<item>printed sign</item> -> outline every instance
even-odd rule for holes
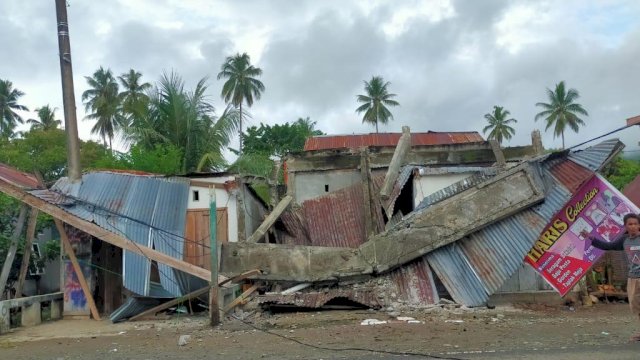
[[[563,296],[585,275],[590,268],[602,255],[604,251],[593,247],[590,240],[583,235],[587,233],[595,237],[609,242],[615,240],[624,233],[623,216],[629,213],[638,213],[640,210],[600,175],[595,175],[580,188],[571,199],[552,219],[526,256],[525,261],[535,268],[553,288]]]

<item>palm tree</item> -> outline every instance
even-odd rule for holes
[[[138,104],[142,103],[147,104],[149,99],[148,96],[145,92],[152,87],[151,84],[146,82],[142,83],[141,80],[142,74],[131,68],[128,73],[124,73],[117,78],[124,90],[119,94],[122,104],[123,112],[129,115],[134,115],[139,108]]]
[[[364,81],[366,95],[357,95],[357,101],[364,104],[355,109],[357,113],[365,112],[362,121],[365,123],[375,124],[376,128],[376,133],[378,133],[378,123],[386,124],[388,121],[393,119],[393,116],[386,106],[397,106],[400,104],[391,98],[396,97],[396,94],[390,94],[387,87],[390,85],[390,82],[385,82],[381,76],[373,76],[369,82]]]
[[[116,133],[122,129],[124,123],[121,108],[121,104],[118,92],[118,85],[110,69],[105,69],[101,67],[90,77],[84,77],[91,88],[82,94],[82,100],[85,104],[85,109],[89,114],[85,119],[98,120],[90,132],[93,134],[98,134],[102,137],[105,148],[107,145],[106,139],[109,139],[109,147],[112,151],[112,140]]]
[[[517,123],[517,119],[509,118],[510,112],[502,107],[500,106],[493,106],[493,113],[488,113],[484,115],[489,124],[483,130],[483,134],[490,130],[491,130],[488,136],[489,141],[490,139],[496,140],[500,144],[502,144],[503,140],[510,140],[515,133],[514,127],[508,125],[512,123]]]
[[[134,119],[132,125],[127,129],[129,140],[137,143],[148,148],[152,148],[157,144],[171,144],[182,151],[181,171],[185,173],[198,170],[222,170],[226,165],[223,155],[223,150],[229,143],[232,135],[237,129],[239,121],[239,113],[234,107],[228,106],[220,117],[215,117],[214,108],[207,100],[205,93],[207,89],[206,78],[200,80],[193,91],[187,91],[181,77],[177,73],[164,74],[156,87],[151,90],[148,109],[143,116]]]
[[[556,84],[555,91],[546,88],[549,103],[537,103],[535,105],[544,109],[534,117],[536,121],[542,118],[546,121],[546,126],[545,131],[554,126],[554,137],[562,136],[562,148],[565,149],[565,144],[564,133],[567,126],[577,133],[581,125],[584,125],[584,122],[578,115],[588,116],[588,112],[579,104],[575,102],[580,96],[577,90],[570,88],[567,92],[564,81]]]
[[[61,120],[55,119],[55,108],[52,109],[48,104],[44,106],[36,109],[38,119],[31,119],[27,120],[27,124],[31,124],[31,130],[38,129],[47,130],[56,129],[62,124]]]
[[[23,118],[15,111],[28,111],[28,107],[18,104],[19,98],[25,94],[21,91],[14,88],[12,82],[8,80],[0,80],[0,136],[11,137],[16,126],[23,123]]]
[[[221,95],[227,104],[231,103],[234,107],[239,108],[240,123],[239,124],[239,135],[240,139],[239,152],[242,153],[242,124],[243,114],[242,105],[245,101],[247,106],[251,107],[255,99],[259,100],[265,88],[262,82],[255,78],[262,75],[262,70],[250,64],[250,56],[246,53],[240,54],[239,53],[234,56],[227,57],[220,70],[217,76],[218,81],[223,78],[227,79],[222,88]]]

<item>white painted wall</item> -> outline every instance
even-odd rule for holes
[[[456,173],[433,175],[423,175],[419,177],[415,177],[413,182],[414,188],[414,207],[418,206],[425,197],[466,178],[474,174],[471,172],[466,173]]]
[[[235,190],[229,193],[224,189],[215,188],[216,198],[216,206],[218,209],[223,208],[227,208],[228,216],[228,234],[230,242],[238,242],[238,214],[237,203],[238,190]],[[188,209],[209,209],[210,198],[209,193],[209,188],[200,186],[190,186],[188,206]],[[194,181],[211,183],[214,184],[223,184],[228,181],[236,179],[232,176],[224,176],[226,177],[206,178],[200,178],[194,179]],[[194,191],[198,191],[199,197],[198,201],[194,201]]]

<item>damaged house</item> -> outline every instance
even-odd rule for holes
[[[50,189],[20,186],[0,178],[0,191],[58,219],[67,257],[64,262],[64,313],[99,318],[99,313],[108,313],[114,321],[137,315],[167,299],[206,295],[211,276],[210,218],[211,192],[216,194],[216,237],[219,248],[219,283],[233,277],[237,282],[251,275],[254,284],[239,299],[256,290],[259,283],[268,290],[256,299],[265,306],[281,305],[313,308],[342,303],[378,308],[397,302],[415,306],[437,303],[441,295],[468,306],[483,306],[495,292],[530,291],[544,289],[534,273],[522,265],[524,257],[550,218],[564,205],[579,186],[609,163],[624,145],[613,139],[580,151],[544,154],[538,133],[532,134],[533,145],[501,149],[496,143],[485,141],[477,132],[410,133],[406,127],[403,133],[312,137],[306,143],[304,153],[290,156],[285,163],[286,194],[276,198],[271,212],[243,180],[230,174],[192,174],[180,177],[163,177],[147,174],[106,171],[86,173],[78,184],[61,177]],[[221,293],[227,304],[239,294],[239,287],[226,284]],[[71,275],[79,268],[84,276]],[[96,268],[109,270],[95,273]]]

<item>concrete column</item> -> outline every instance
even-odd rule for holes
[[[41,317],[41,306],[40,302],[35,302],[30,305],[22,305],[22,314],[21,326],[32,326],[40,324],[42,322]]]
[[[51,320],[55,320],[63,318],[62,317],[62,310],[63,302],[59,300],[52,300],[51,303]]]
[[[544,152],[544,148],[542,143],[540,131],[535,129],[532,133],[532,144],[534,152],[536,156],[542,155]]]
[[[9,301],[0,301],[0,334],[3,334],[9,332],[10,328],[10,310]]]

